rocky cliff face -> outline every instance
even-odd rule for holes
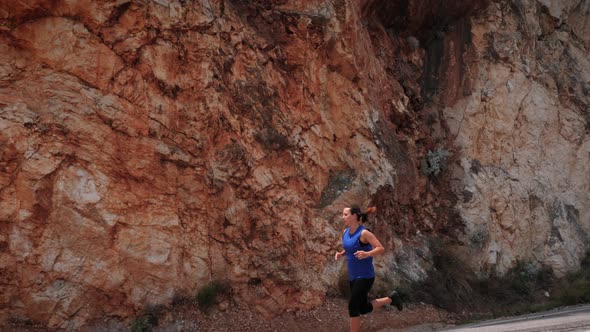
[[[481,47],[481,62],[474,93],[451,107],[446,107],[443,112],[448,128],[446,135],[460,149],[461,157],[453,172],[456,183],[463,182],[454,190],[462,197],[456,205],[466,226],[465,240],[479,252],[474,262],[480,269],[505,271],[516,259],[549,265],[559,275],[577,266],[588,247],[590,224],[589,196],[590,182],[590,143],[588,134],[590,130],[590,62],[589,51],[590,3],[586,1],[565,1],[559,3],[546,1],[495,3],[489,8],[487,17],[481,19],[473,30],[473,38]]]
[[[375,204],[379,210],[371,226],[388,249],[377,262],[381,283],[423,279],[430,265],[430,242],[445,236],[459,241],[458,251],[481,273],[501,273],[520,260],[553,267],[558,274],[575,268],[587,247],[590,228],[590,84],[590,2],[583,0],[454,1],[423,0],[207,1],[148,0],[92,1],[28,1],[0,3],[0,319],[25,316],[53,327],[76,328],[100,316],[130,317],[147,304],[168,303],[175,297],[191,294],[213,280],[229,280],[235,300],[268,314],[320,305],[326,293],[335,288],[343,266],[331,260],[342,230],[339,214],[343,206]]]

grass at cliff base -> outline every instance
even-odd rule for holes
[[[575,304],[590,303],[590,254],[583,258],[579,271],[571,272],[561,278],[556,278],[551,268],[539,268],[527,262],[518,262],[516,266],[502,276],[493,276],[482,277],[478,276],[472,271],[459,259],[445,249],[438,251],[434,258],[434,268],[425,281],[401,287],[400,291],[407,302],[422,302],[434,305],[442,309],[458,314],[464,322],[532,313]]]

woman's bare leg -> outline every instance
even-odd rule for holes
[[[350,332],[360,332],[360,324],[361,320],[359,315],[358,317],[350,317]]]
[[[391,298],[387,297],[382,297],[384,298],[380,298],[372,300],[371,303],[373,307],[374,311],[375,310],[381,307],[389,304],[392,302]]]

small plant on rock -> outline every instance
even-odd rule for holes
[[[428,151],[426,160],[427,164],[425,170],[426,174],[435,176],[445,169],[446,169],[447,159],[450,154],[448,150],[440,148],[436,148],[438,149]]]

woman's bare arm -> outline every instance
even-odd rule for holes
[[[360,239],[362,242],[367,243],[367,242],[372,245],[373,249],[369,251],[360,251],[360,250],[355,253],[355,257],[359,259],[363,259],[369,257],[373,257],[383,253],[385,250],[383,246],[374,234],[367,230],[363,230]]]

